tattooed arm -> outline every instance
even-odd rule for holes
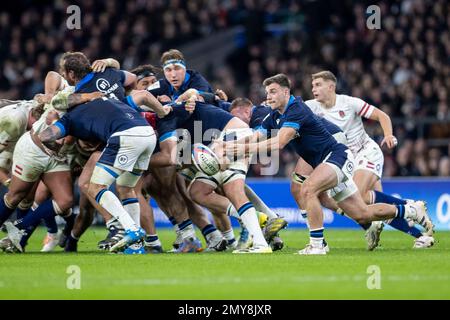
[[[104,93],[100,92],[93,92],[91,93],[73,93],[68,96],[67,105],[68,103],[68,108],[71,108],[77,105],[81,104],[100,98],[104,96]]]
[[[55,125],[51,125],[39,134],[38,137],[44,146],[53,151],[54,151],[58,152],[62,146],[62,144],[58,143],[57,140],[65,136],[65,131],[62,126]]]
[[[60,92],[52,99],[51,103],[53,107],[57,110],[64,111],[68,109],[87,102],[103,97],[104,93],[100,92],[84,93],[80,93]]]

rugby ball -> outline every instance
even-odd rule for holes
[[[211,149],[204,145],[200,143],[193,144],[192,155],[192,160],[197,169],[207,175],[212,176],[216,174],[220,171],[220,165],[219,160],[217,156]]]

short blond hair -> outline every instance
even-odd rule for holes
[[[335,83],[335,84],[337,83],[337,79],[335,75],[330,71],[326,70],[327,71],[321,71],[317,73],[313,74],[312,75],[312,80],[318,79],[322,78],[322,79],[331,81]]]

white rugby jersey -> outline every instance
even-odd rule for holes
[[[305,102],[314,113],[326,119],[335,124],[346,134],[348,142],[348,146],[351,151],[355,155],[368,140],[371,140],[365,131],[362,120],[362,117],[369,118],[375,107],[358,98],[345,95],[338,95],[337,93],[335,105],[330,108],[323,107],[321,103],[316,100],[309,100]]]
[[[38,104],[33,100],[28,101],[22,101],[15,104],[9,105],[4,107],[0,109],[0,153],[4,150],[13,150],[15,145],[18,140],[26,131],[29,117],[29,113],[32,108]]]

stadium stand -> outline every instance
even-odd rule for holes
[[[427,1],[402,0],[396,1],[380,1],[383,32],[367,29],[365,9],[370,2],[360,1],[356,4],[348,2],[233,0],[225,1],[140,0],[121,2],[84,0],[75,2],[59,1],[5,3],[6,8],[0,15],[0,97],[12,99],[26,99],[43,90],[45,72],[56,69],[59,56],[64,51],[81,50],[92,59],[109,56],[117,58],[127,70],[141,63],[158,63],[161,52],[172,47],[188,47],[191,42],[215,37],[218,32],[238,27],[235,38],[235,48],[226,58],[225,63],[209,63],[202,72],[215,87],[224,89],[231,97],[246,96],[256,103],[265,98],[260,84],[265,77],[280,72],[288,74],[293,81],[295,93],[307,99],[311,98],[310,74],[322,69],[332,70],[338,77],[338,92],[360,97],[393,116],[395,133],[399,141],[399,148],[392,152],[385,150],[385,176],[450,176],[450,114],[449,110],[450,60],[450,5],[445,0]],[[80,30],[67,30],[65,9],[71,4],[79,5],[82,13]],[[284,151],[279,176],[288,176],[296,160],[293,154]],[[366,129],[379,142],[382,138],[379,126],[368,123]],[[260,166],[253,166],[251,175],[259,176]]]

